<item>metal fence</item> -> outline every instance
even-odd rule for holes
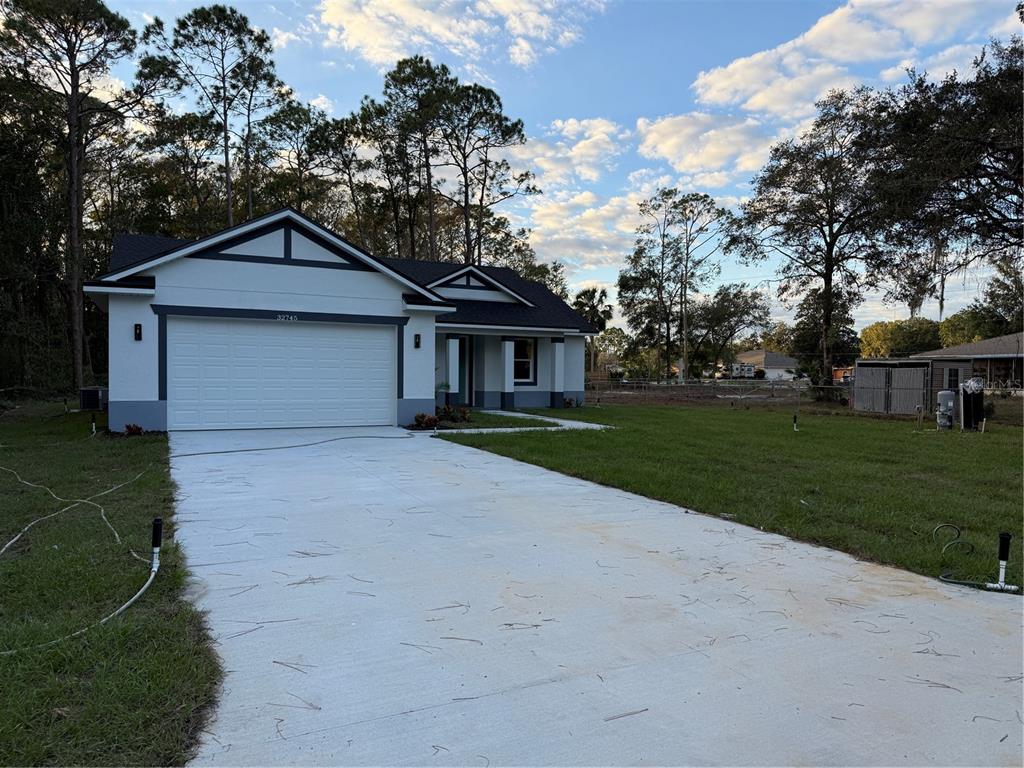
[[[844,409],[871,414],[915,416],[919,411],[928,414],[934,410],[933,394],[926,380],[920,380],[907,373],[901,373],[887,382],[864,380],[839,384],[813,385],[806,380],[789,381],[746,379],[712,380],[693,380],[683,383],[676,380],[592,378],[586,382],[586,397],[589,404],[710,405],[781,407],[826,407],[831,410]],[[1024,391],[1017,387],[986,388],[986,399],[1020,406]]]

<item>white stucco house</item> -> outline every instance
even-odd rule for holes
[[[86,284],[86,293],[107,312],[109,325],[109,426],[116,432],[133,423],[149,430],[388,425],[404,425],[443,402],[480,407],[561,407],[567,399],[583,402],[585,337],[595,332],[579,314],[541,284],[523,279],[510,269],[376,258],[293,210],[284,209],[195,241],[140,235],[117,236],[108,273]]]
[[[755,370],[763,370],[765,374],[764,379],[771,380],[789,381],[795,378],[795,373],[799,365],[799,361],[791,357],[773,351],[762,349],[757,349],[738,353],[735,360],[739,363],[753,366]]]

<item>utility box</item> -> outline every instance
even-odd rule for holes
[[[962,430],[976,430],[984,419],[984,380],[980,378],[972,378],[960,385],[960,421]]]
[[[81,388],[79,394],[80,398],[80,402],[79,406],[81,411],[103,411],[107,410],[108,402],[108,388],[96,386]]]
[[[954,421],[955,409],[956,393],[950,390],[943,390],[938,393],[937,399],[936,418],[937,429],[940,431],[952,429]]]

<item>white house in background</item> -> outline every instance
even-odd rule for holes
[[[86,284],[86,293],[107,312],[109,327],[109,425],[116,432],[133,423],[149,430],[386,425],[404,425],[443,402],[479,407],[561,407],[567,399],[583,402],[585,338],[596,331],[555,293],[504,268],[376,258],[293,210],[284,209],[195,241],[138,235],[116,237],[109,273]]]
[[[753,366],[755,370],[765,370],[765,380],[791,380],[795,378],[795,372],[799,364],[797,360],[779,353],[763,349],[744,351],[736,355],[736,362]]]

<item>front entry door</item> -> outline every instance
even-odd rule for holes
[[[458,405],[473,406],[475,397],[474,388],[475,383],[473,374],[474,368],[474,348],[473,337],[463,336],[459,338],[459,390],[457,401]]]

